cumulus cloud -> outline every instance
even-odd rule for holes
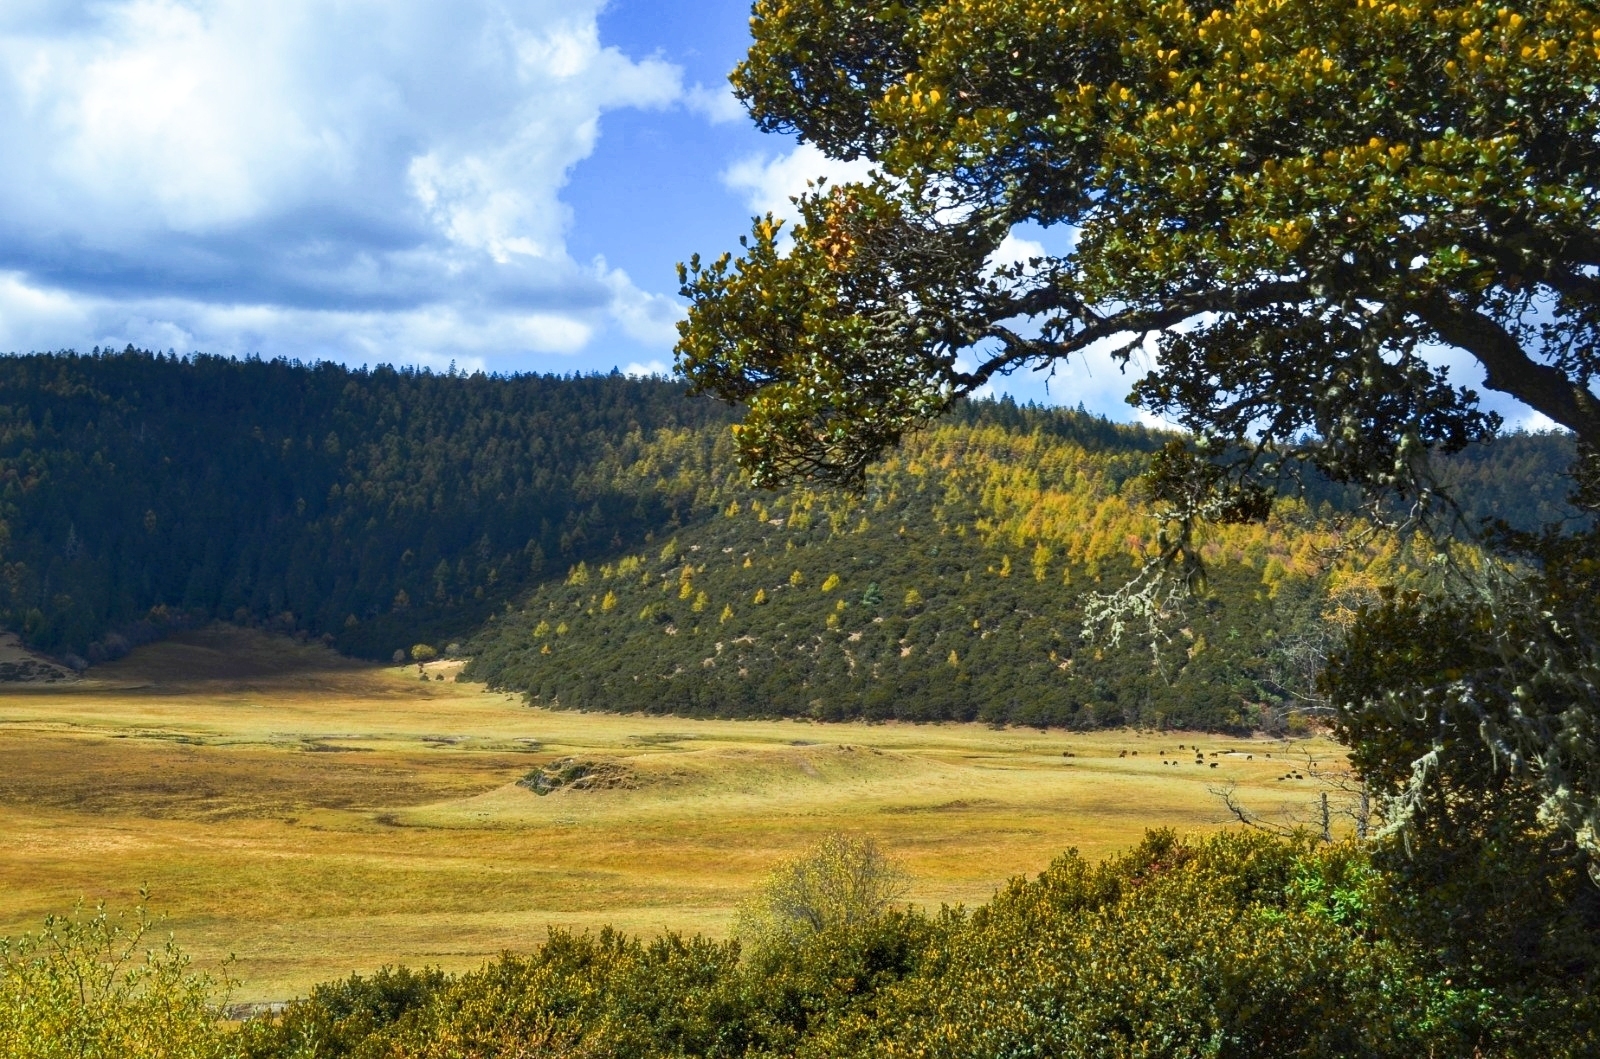
[[[1506,430],[1525,430],[1535,432],[1562,429],[1552,420],[1507,394],[1485,387],[1486,373],[1483,365],[1470,354],[1459,348],[1425,344],[1418,349],[1422,358],[1433,366],[1446,369],[1450,383],[1472,389],[1478,394],[1480,407],[1501,416]]]
[[[130,342],[173,348],[344,357],[479,359],[512,353],[573,351],[611,328],[640,341],[668,341],[676,307],[599,262],[584,266],[569,258],[564,240],[572,218],[559,197],[572,167],[593,151],[603,113],[621,107],[665,108],[685,101],[680,69],[657,59],[633,60],[599,42],[596,19],[602,0],[14,0],[0,10],[0,275],[0,350]]]
[[[627,365],[622,371],[625,375],[637,378],[671,376],[671,367],[663,360],[651,360],[647,362],[634,362]]]
[[[1146,350],[1136,349],[1126,365],[1113,354],[1134,335],[1130,334],[1097,343],[1065,359],[1043,365],[1027,367],[995,378],[975,393],[979,398],[1007,395],[1020,402],[1030,401],[1047,405],[1083,406],[1117,421],[1139,421],[1154,426],[1169,427],[1169,423],[1125,403],[1134,381],[1149,371],[1151,359]],[[973,370],[977,364],[977,357],[967,355],[957,361],[962,370]]]
[[[713,124],[725,124],[744,120],[746,116],[745,108],[734,95],[731,85],[724,84],[718,88],[709,88],[696,83],[684,93],[684,104],[692,112],[699,114]]]
[[[1080,405],[1118,420],[1136,421],[1160,429],[1179,429],[1177,423],[1125,403],[1134,382],[1152,370],[1156,362],[1155,336],[1149,336],[1132,351],[1125,365],[1112,354],[1136,336],[1130,332],[1110,337],[1040,371],[1024,370],[999,380],[983,394],[1009,393],[1018,400],[1034,400],[1042,403]],[[1505,394],[1484,388],[1484,368],[1469,354],[1454,348],[1424,346],[1420,352],[1430,363],[1448,369],[1451,382],[1476,389],[1484,409],[1500,414],[1508,430],[1546,431],[1559,428],[1553,421]]]
[[[595,260],[595,271],[609,287],[612,296],[608,306],[611,316],[624,333],[642,344],[662,347],[674,345],[677,338],[676,323],[686,315],[683,305],[674,299],[640,290],[622,270],[608,270],[604,258]]]
[[[799,215],[792,200],[806,191],[809,183],[825,177],[830,184],[866,181],[872,167],[865,159],[843,162],[829,158],[812,144],[801,144],[785,154],[749,156],[729,167],[721,177],[728,187],[743,196],[748,207],[759,216],[768,213],[791,222]]]
[[[1030,262],[1047,258],[1047,251],[1042,242],[1021,236],[1015,230],[1008,233],[1001,243],[990,255],[986,263],[991,270],[1007,269],[1019,266],[1027,266]]]

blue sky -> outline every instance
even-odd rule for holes
[[[0,353],[132,344],[148,348],[508,371],[666,370],[680,308],[674,263],[734,247],[754,212],[783,211],[809,178],[847,179],[865,169],[831,163],[810,148],[758,133],[729,94],[725,77],[747,47],[749,0],[0,0]],[[1125,419],[1128,382],[1104,356],[1070,364],[1050,384],[1031,374],[1004,384],[1016,396],[1079,404]],[[1046,235],[1018,233],[1019,253]]]
[[[0,353],[134,344],[148,348],[508,371],[666,370],[680,313],[673,266],[696,251],[713,255],[733,246],[754,212],[783,211],[809,178],[858,174],[788,140],[759,134],[728,92],[726,75],[747,48],[747,0],[102,0],[6,0],[0,7]],[[1108,367],[1065,396],[1120,413],[1123,381]],[[1021,395],[1045,396],[1031,380],[1013,387]]]

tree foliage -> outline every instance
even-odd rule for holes
[[[1454,450],[1494,428],[1474,397],[1424,360],[1420,347],[1443,342],[1480,361],[1489,387],[1511,394],[1592,443],[1600,442],[1600,403],[1593,394],[1600,238],[1594,86],[1600,78],[1600,13],[1584,2],[1405,4],[1347,0],[1201,5],[1173,2],[766,0],[756,3],[751,54],[733,76],[738,93],[763,128],[793,133],[837,158],[868,157],[881,173],[870,183],[816,189],[803,197],[788,251],[772,219],[758,220],[741,257],[692,262],[683,275],[693,312],[681,329],[679,366],[699,388],[750,404],[741,451],[759,479],[806,472],[853,479],[885,445],[999,374],[1115,341],[1124,359],[1148,341],[1156,362],[1132,398],[1213,440],[1257,439],[1256,453],[1292,452],[1338,479],[1415,491],[1417,462],[1426,447]],[[1071,251],[1000,269],[990,263],[1002,240],[1022,221],[1074,229]]]
[[[694,258],[681,274],[692,313],[680,327],[679,367],[698,389],[748,404],[739,453],[760,482],[804,474],[858,483],[878,452],[997,375],[1110,346],[1126,366],[1143,349],[1151,360],[1128,399],[1191,430],[1151,461],[1158,563],[1198,583],[1205,539],[1197,527],[1269,518],[1278,481],[1307,467],[1419,514],[1442,505],[1432,454],[1458,452],[1500,425],[1429,353],[1448,348],[1482,369],[1484,382],[1570,430],[1578,442],[1574,503],[1592,514],[1600,502],[1600,200],[1600,10],[1584,0],[1409,2],[1405,0],[1261,0],[1217,7],[1180,1],[761,0],[734,87],[760,125],[878,167],[872,180],[804,194],[792,231],[759,218],[739,257]],[[1403,806],[1415,807],[1447,748],[1481,736],[1491,771],[1453,774],[1457,792],[1493,796],[1502,767],[1537,789],[1542,818],[1600,852],[1600,748],[1592,590],[1592,539],[1497,534],[1512,556],[1473,570],[1409,617],[1429,629],[1420,643],[1392,638],[1406,622],[1377,612],[1357,625],[1337,694],[1354,738],[1395,726],[1417,753]],[[1000,265],[1001,243],[1023,223],[1070,230],[1070,250]],[[1151,580],[1133,582],[1120,600],[1152,616],[1177,598]],[[1396,687],[1374,664],[1391,654],[1407,659]]]
[[[1390,591],[1354,623],[1349,639],[1333,654],[1321,682],[1340,711],[1340,735],[1353,749],[1353,761],[1379,792],[1404,811],[1395,815],[1413,826],[1414,841],[1460,840],[1469,845],[1487,844],[1499,829],[1498,846],[1509,850],[1521,835],[1533,844],[1524,854],[1543,864],[1541,875],[1581,867],[1579,851],[1600,849],[1600,631],[1595,603],[1600,596],[1600,538],[1591,532],[1569,537],[1507,534],[1537,552],[1538,563],[1517,572],[1487,571],[1493,581],[1480,591],[1430,596]],[[1538,831],[1542,827],[1576,838],[1578,849]],[[1600,894],[1591,894],[1589,916],[1600,915]],[[1600,862],[1589,860],[1589,870],[1600,882]],[[1495,809],[1504,809],[1506,821],[1493,823]]]
[[[793,945],[813,935],[833,930],[849,932],[885,915],[908,888],[906,875],[869,837],[835,833],[823,837],[803,852],[773,867],[756,894],[749,898],[739,910],[736,934],[757,948],[766,950]]]
[[[183,360],[131,351],[0,358],[0,620],[37,648],[99,661],[187,620],[243,620],[328,638],[344,651],[381,659],[419,642],[441,644],[465,635],[506,600],[552,571],[622,546],[671,523],[686,499],[669,485],[616,493],[608,470],[659,430],[724,425],[733,417],[710,401],[685,401],[681,385],[611,376],[499,378],[199,356]]]
[[[239,1059],[307,1059],[348,1059],[359,1054],[371,1041],[410,1013],[425,1006],[450,981],[440,970],[385,967],[370,975],[352,975],[344,980],[318,984],[307,997],[297,998],[273,1016],[248,1019],[240,1030]]]

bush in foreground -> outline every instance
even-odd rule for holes
[[[882,917],[906,890],[906,874],[886,856],[871,838],[835,833],[824,837],[805,852],[772,868],[756,894],[742,904],[737,913],[736,934],[759,948],[787,945],[812,934],[835,928],[851,929]]]
[[[1487,967],[1465,966],[1443,942],[1415,926],[1416,897],[1364,847],[1235,831],[1195,841],[1153,831],[1137,849],[1097,865],[1070,851],[1033,880],[1016,880],[982,908],[927,914],[877,903],[872,915],[824,916],[804,930],[770,930],[751,946],[670,935],[646,943],[608,930],[583,936],[557,932],[529,955],[508,954],[467,975],[391,970],[321,986],[279,1015],[253,1020],[232,1036],[218,1029],[208,987],[170,947],[149,957],[149,971],[95,973],[124,985],[76,997],[66,984],[101,956],[133,951],[102,913],[63,945],[30,940],[7,949],[7,977],[0,998],[1,1056],[239,1056],[243,1059],[516,1059],[523,1057],[798,1057],[802,1059],[1057,1057],[1061,1059],[1127,1057],[1574,1057],[1600,1054],[1600,996],[1593,982],[1555,966],[1523,967],[1515,983]],[[763,898],[771,906],[797,878],[845,865],[893,868],[837,838],[805,864],[791,861],[770,878]]]
[[[191,970],[188,959],[170,937],[154,948],[143,947],[156,923],[142,903],[129,913],[112,915],[102,905],[91,915],[49,916],[40,933],[0,939],[0,1058],[15,1059],[224,1059],[235,1055],[233,1040],[220,1023],[220,983]]]
[[[764,935],[753,948],[670,935],[647,944],[606,930],[595,937],[553,933],[545,946],[526,956],[507,955],[478,971],[445,982],[362,1040],[316,1051],[317,1056],[498,1059],[520,1056],[892,1057],[903,1056],[1209,1057],[1572,1056],[1592,1054],[1595,999],[1586,988],[1517,996],[1464,978],[1408,931],[1387,883],[1362,848],[1234,832],[1192,842],[1158,831],[1129,854],[1097,865],[1069,852],[1033,881],[1018,881],[971,914],[949,909],[933,917],[903,908]],[[256,1030],[324,1017],[336,994],[320,992]],[[305,1055],[290,1048],[251,1051],[253,1059]],[[775,873],[768,890],[792,880],[793,870]]]

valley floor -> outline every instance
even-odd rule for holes
[[[145,884],[182,945],[210,967],[232,952],[239,1001],[289,998],[318,981],[397,962],[465,969],[500,951],[532,948],[550,926],[726,934],[736,904],[771,864],[833,829],[869,833],[904,863],[913,878],[912,899],[925,904],[983,902],[1011,876],[1036,872],[1070,846],[1095,857],[1132,845],[1148,827],[1209,830],[1230,820],[1212,789],[1237,783],[1237,798],[1257,812],[1309,822],[1321,790],[1307,761],[1335,764],[1339,751],[1331,742],[1230,739],[1201,734],[998,730],[976,725],[824,724],[550,712],[454,679],[455,663],[372,669],[319,649],[238,629],[214,628],[142,648],[73,682],[0,684],[0,935],[35,930],[45,914],[100,900],[127,907]],[[542,796],[516,782],[541,769],[559,785],[565,762],[588,765],[594,776]]]

